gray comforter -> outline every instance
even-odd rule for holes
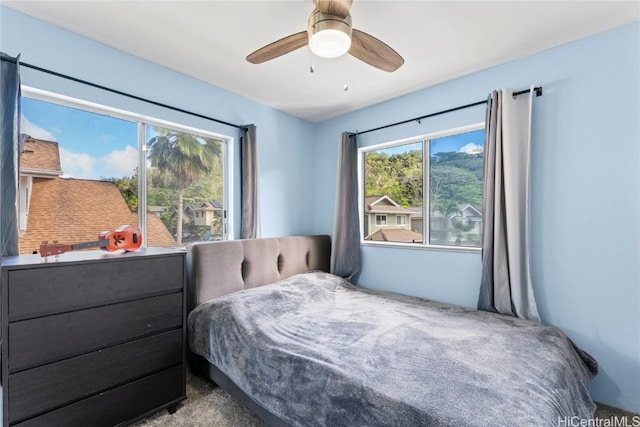
[[[202,304],[190,313],[188,323],[190,348],[216,366],[255,401],[286,422],[302,426],[552,426],[565,417],[592,418],[595,407],[586,385],[596,371],[596,363],[591,357],[575,348],[569,339],[558,329],[535,322],[398,295],[363,290],[336,276],[321,271],[294,276],[274,284],[226,295]]]

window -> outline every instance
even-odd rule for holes
[[[224,204],[223,191],[223,140],[205,135],[187,132],[172,128],[145,125],[146,136],[147,190],[147,206],[165,206],[165,210],[160,217],[165,227],[175,239],[178,246],[191,242],[203,240],[221,240],[223,236],[223,208]],[[149,239],[155,236],[159,240],[161,235],[166,234],[163,228],[154,229],[148,228]],[[212,210],[214,215],[207,215],[206,209]],[[194,209],[205,209],[198,211]]]
[[[31,253],[44,240],[71,244],[86,241],[94,241],[100,232],[128,224],[139,225],[146,246],[180,246],[195,240],[220,240],[226,237],[226,161],[228,138],[201,130],[149,118],[23,87],[21,131],[26,137],[20,157],[20,253]]]
[[[484,132],[483,123],[445,132],[367,147],[360,149],[360,162],[363,227],[363,240],[369,242],[389,242],[414,246],[472,248],[480,247],[482,227],[482,187]],[[396,214],[396,225],[391,226],[378,220],[381,212]],[[375,223],[370,221],[371,215],[375,215]]]
[[[387,221],[386,215],[376,215],[376,225],[386,225]]]

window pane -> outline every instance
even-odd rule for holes
[[[423,243],[422,229],[423,181],[423,142],[416,142],[368,152],[364,156],[365,191],[364,212],[364,240],[412,243]]]
[[[137,127],[136,123],[86,111],[23,97],[21,101],[21,132],[27,136],[20,157],[19,209],[20,223],[20,253],[30,253],[38,248],[43,240],[51,243],[56,240],[63,245],[97,240],[101,231],[112,230],[123,225],[137,225],[137,170],[138,160]]]
[[[183,245],[192,241],[222,240],[224,236],[224,219],[222,141],[171,129],[146,126],[147,190],[147,209],[154,219],[148,222],[148,239],[156,239],[156,246],[166,246]]]
[[[482,198],[482,183],[483,167],[484,129],[431,140],[430,145],[430,244],[437,245],[479,247],[482,229],[482,216],[481,212]]]

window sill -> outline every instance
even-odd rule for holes
[[[414,244],[406,243],[384,242],[361,241],[360,243],[361,247],[370,247],[393,248],[402,249],[421,250],[447,252],[452,252],[471,253],[480,254],[482,248],[457,246],[442,246],[434,245]]]

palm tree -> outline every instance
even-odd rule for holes
[[[213,170],[215,158],[220,156],[221,150],[219,141],[191,134],[165,129],[157,129],[159,135],[152,138],[147,142],[147,156],[151,163],[151,167],[157,168],[160,172],[167,173],[175,178],[178,188],[176,238],[178,245],[182,245],[183,195],[185,188]]]
[[[449,223],[451,214],[456,214],[460,212],[459,206],[457,202],[453,200],[443,198],[436,194],[432,194],[431,207],[431,221],[432,233],[437,235],[437,238],[441,244],[447,244],[450,231]],[[436,220],[434,213],[437,211],[441,213],[442,217],[438,218],[438,223],[436,227],[434,227]]]

